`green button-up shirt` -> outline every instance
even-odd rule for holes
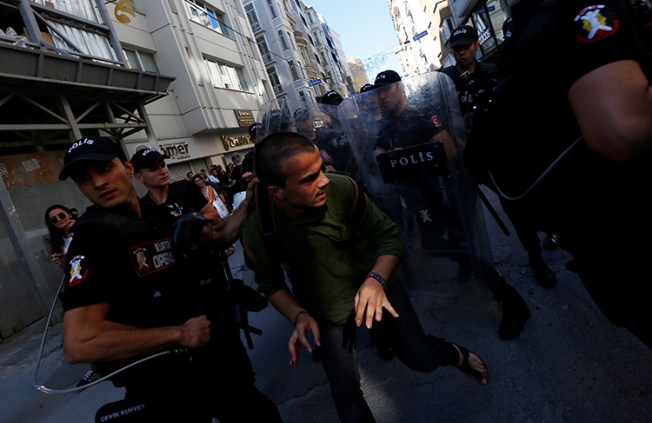
[[[251,202],[247,220],[243,228],[242,241],[251,254],[251,259],[248,263],[255,273],[255,280],[260,290],[268,297],[278,290],[289,288],[278,270],[281,262],[289,266],[292,291],[298,300],[317,320],[335,324],[343,324],[354,308],[354,297],[377,258],[382,255],[403,256],[403,248],[398,229],[391,219],[367,199],[367,208],[358,222],[352,222],[349,213],[356,200],[355,189],[350,178],[336,174],[328,174],[330,182],[326,188],[327,201],[324,206],[308,210],[298,217],[292,218],[273,205],[267,212],[275,213],[275,252],[268,251],[259,228],[255,202]]]

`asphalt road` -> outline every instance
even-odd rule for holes
[[[384,361],[379,358],[364,331],[359,334],[359,359],[364,392],[379,423],[477,422],[554,423],[652,422],[652,351],[626,331],[609,324],[591,302],[578,278],[563,266],[569,258],[561,251],[544,252],[545,258],[560,279],[557,287],[547,290],[538,286],[527,265],[527,259],[516,238],[504,236],[491,219],[487,218],[494,260],[498,268],[526,299],[532,311],[532,317],[520,339],[502,342],[496,333],[501,314],[491,294],[482,284],[472,281],[462,284],[454,280],[455,268],[443,258],[433,264],[435,270],[429,283],[408,285],[413,301],[427,332],[456,341],[481,355],[490,368],[489,385],[481,386],[450,366],[427,374],[413,372],[396,360]],[[102,404],[119,399],[122,391],[105,382],[76,394],[46,394],[35,389],[32,383],[43,321],[0,343],[0,423],[47,423],[92,422],[95,411]],[[337,419],[322,368],[304,353],[298,366],[289,369],[287,347],[290,325],[271,306],[250,318],[253,325],[263,329],[263,336],[254,336],[255,348],[250,352],[257,374],[258,386],[277,403],[286,423],[334,423]],[[73,387],[86,370],[86,366],[68,366],[61,359],[60,326],[55,326],[48,337],[38,383],[54,388]],[[244,267],[240,249],[230,260],[234,273],[249,283],[253,275]]]

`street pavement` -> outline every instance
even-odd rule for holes
[[[625,330],[610,325],[592,303],[577,276],[564,268],[569,257],[562,251],[544,251],[544,257],[558,277],[559,285],[552,289],[540,288],[527,266],[527,257],[514,235],[506,237],[487,214],[486,220],[495,264],[508,281],[521,293],[531,308],[532,317],[517,340],[503,341],[496,334],[501,315],[492,294],[479,282],[458,283],[455,279],[454,267],[443,260],[439,270],[428,284],[406,284],[426,332],[455,341],[482,356],[490,370],[489,385],[479,385],[451,366],[425,374],[411,371],[396,359],[385,361],[378,356],[365,330],[359,330],[358,347],[363,391],[379,423],[430,423],[434,422],[567,423],[652,422],[652,351]],[[102,404],[120,399],[123,392],[105,381],[78,393],[46,394],[34,388],[33,378],[44,322],[41,321],[0,343],[0,423],[33,423],[92,422],[95,411]],[[290,368],[287,346],[291,325],[271,307],[250,316],[251,324],[263,330],[263,336],[254,336],[255,348],[249,352],[257,374],[257,386],[277,404],[286,423],[331,423],[338,422],[322,368],[304,351],[298,366]],[[60,325],[53,325],[45,344],[45,352],[36,384],[58,389],[72,388],[87,369],[84,365],[69,366],[62,361]],[[230,261],[234,276],[252,284],[253,274],[245,267],[239,246]],[[487,194],[495,205],[495,196]]]

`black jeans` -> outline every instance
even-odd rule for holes
[[[420,372],[430,372],[441,366],[456,364],[460,358],[458,352],[449,342],[425,333],[415,311],[405,290],[398,280],[387,289],[386,293],[390,302],[400,316],[395,318],[385,311],[381,322],[374,322],[383,333],[394,348],[398,359],[411,369]],[[349,319],[348,323],[339,326],[320,324],[322,351],[322,362],[330,387],[340,421],[344,423],[366,423],[375,421],[372,413],[364,398],[360,385],[360,378],[355,347],[355,329],[353,319]]]

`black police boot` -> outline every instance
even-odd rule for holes
[[[503,317],[498,330],[499,335],[502,340],[509,340],[517,338],[523,330],[526,322],[531,316],[529,308],[518,292],[510,285],[496,272],[496,295],[497,299],[501,305]]]
[[[543,259],[540,254],[531,254],[529,260],[529,265],[537,280],[541,287],[548,289],[555,287],[557,284],[557,279],[555,274],[545,263]]]

